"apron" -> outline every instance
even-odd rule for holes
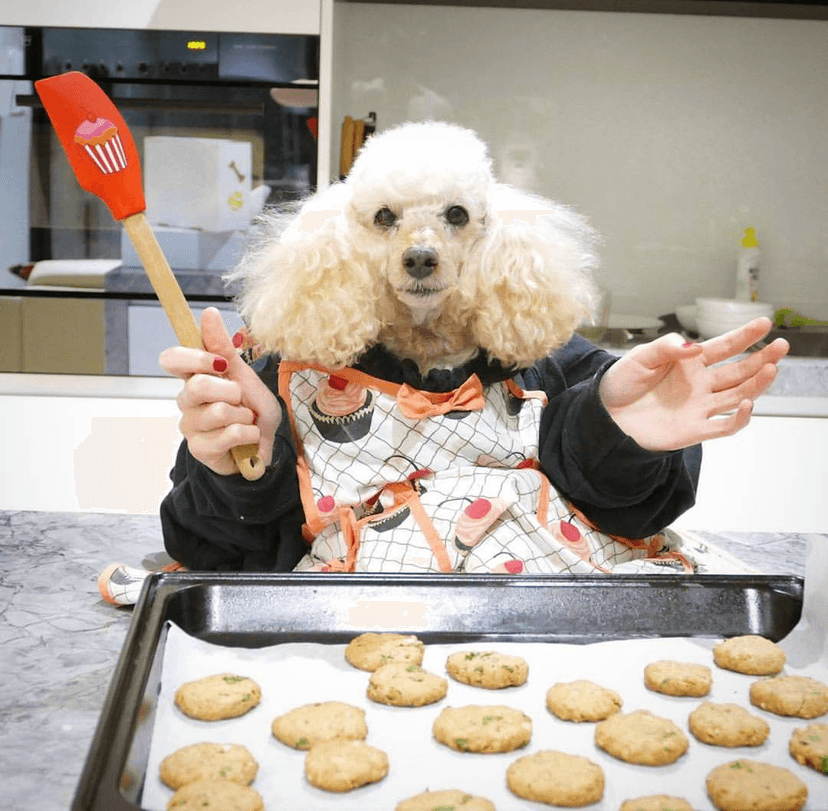
[[[542,392],[523,391],[513,379],[483,387],[475,374],[453,393],[431,393],[392,383],[349,368],[331,372],[320,367],[281,361],[278,392],[285,403],[298,451],[297,470],[306,522],[303,530],[310,547],[296,571],[447,572],[534,574],[663,571],[665,565],[692,572],[693,564],[678,550],[675,536],[666,532],[635,541],[602,533],[556,491],[538,466],[539,424],[546,398]]]

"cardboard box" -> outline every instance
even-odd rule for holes
[[[212,232],[231,231],[248,228],[251,217],[251,199],[252,145],[248,142],[221,139],[151,136],[144,138],[144,183],[147,206],[146,215],[151,225],[196,229]]]

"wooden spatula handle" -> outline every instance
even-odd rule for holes
[[[203,345],[199,328],[174,275],[143,211],[123,218],[122,223],[145,269],[152,286],[164,310],[180,344],[186,347],[201,349]],[[245,445],[232,448],[233,458],[242,475],[249,480],[257,480],[263,475],[265,467],[262,460],[258,455],[258,447],[254,445]]]

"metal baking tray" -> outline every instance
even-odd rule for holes
[[[426,644],[476,641],[586,643],[619,639],[671,637],[726,637],[754,632],[778,641],[794,628],[801,614],[804,581],[802,577],[763,575],[740,576],[714,575],[510,576],[506,575],[220,574],[170,573],[150,576],[141,594],[105,702],[72,806],[72,811],[134,811],[140,807],[160,680],[168,620],[190,634],[215,644],[256,648],[285,642],[343,643],[365,631],[397,631],[417,634]]]

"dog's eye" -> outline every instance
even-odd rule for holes
[[[447,209],[445,216],[446,220],[450,225],[457,226],[461,226],[466,225],[469,221],[469,215],[466,209],[459,205],[453,205]]]
[[[388,228],[394,225],[397,219],[397,217],[391,209],[387,207],[383,207],[377,211],[374,217],[374,223],[379,226],[384,228]]]

